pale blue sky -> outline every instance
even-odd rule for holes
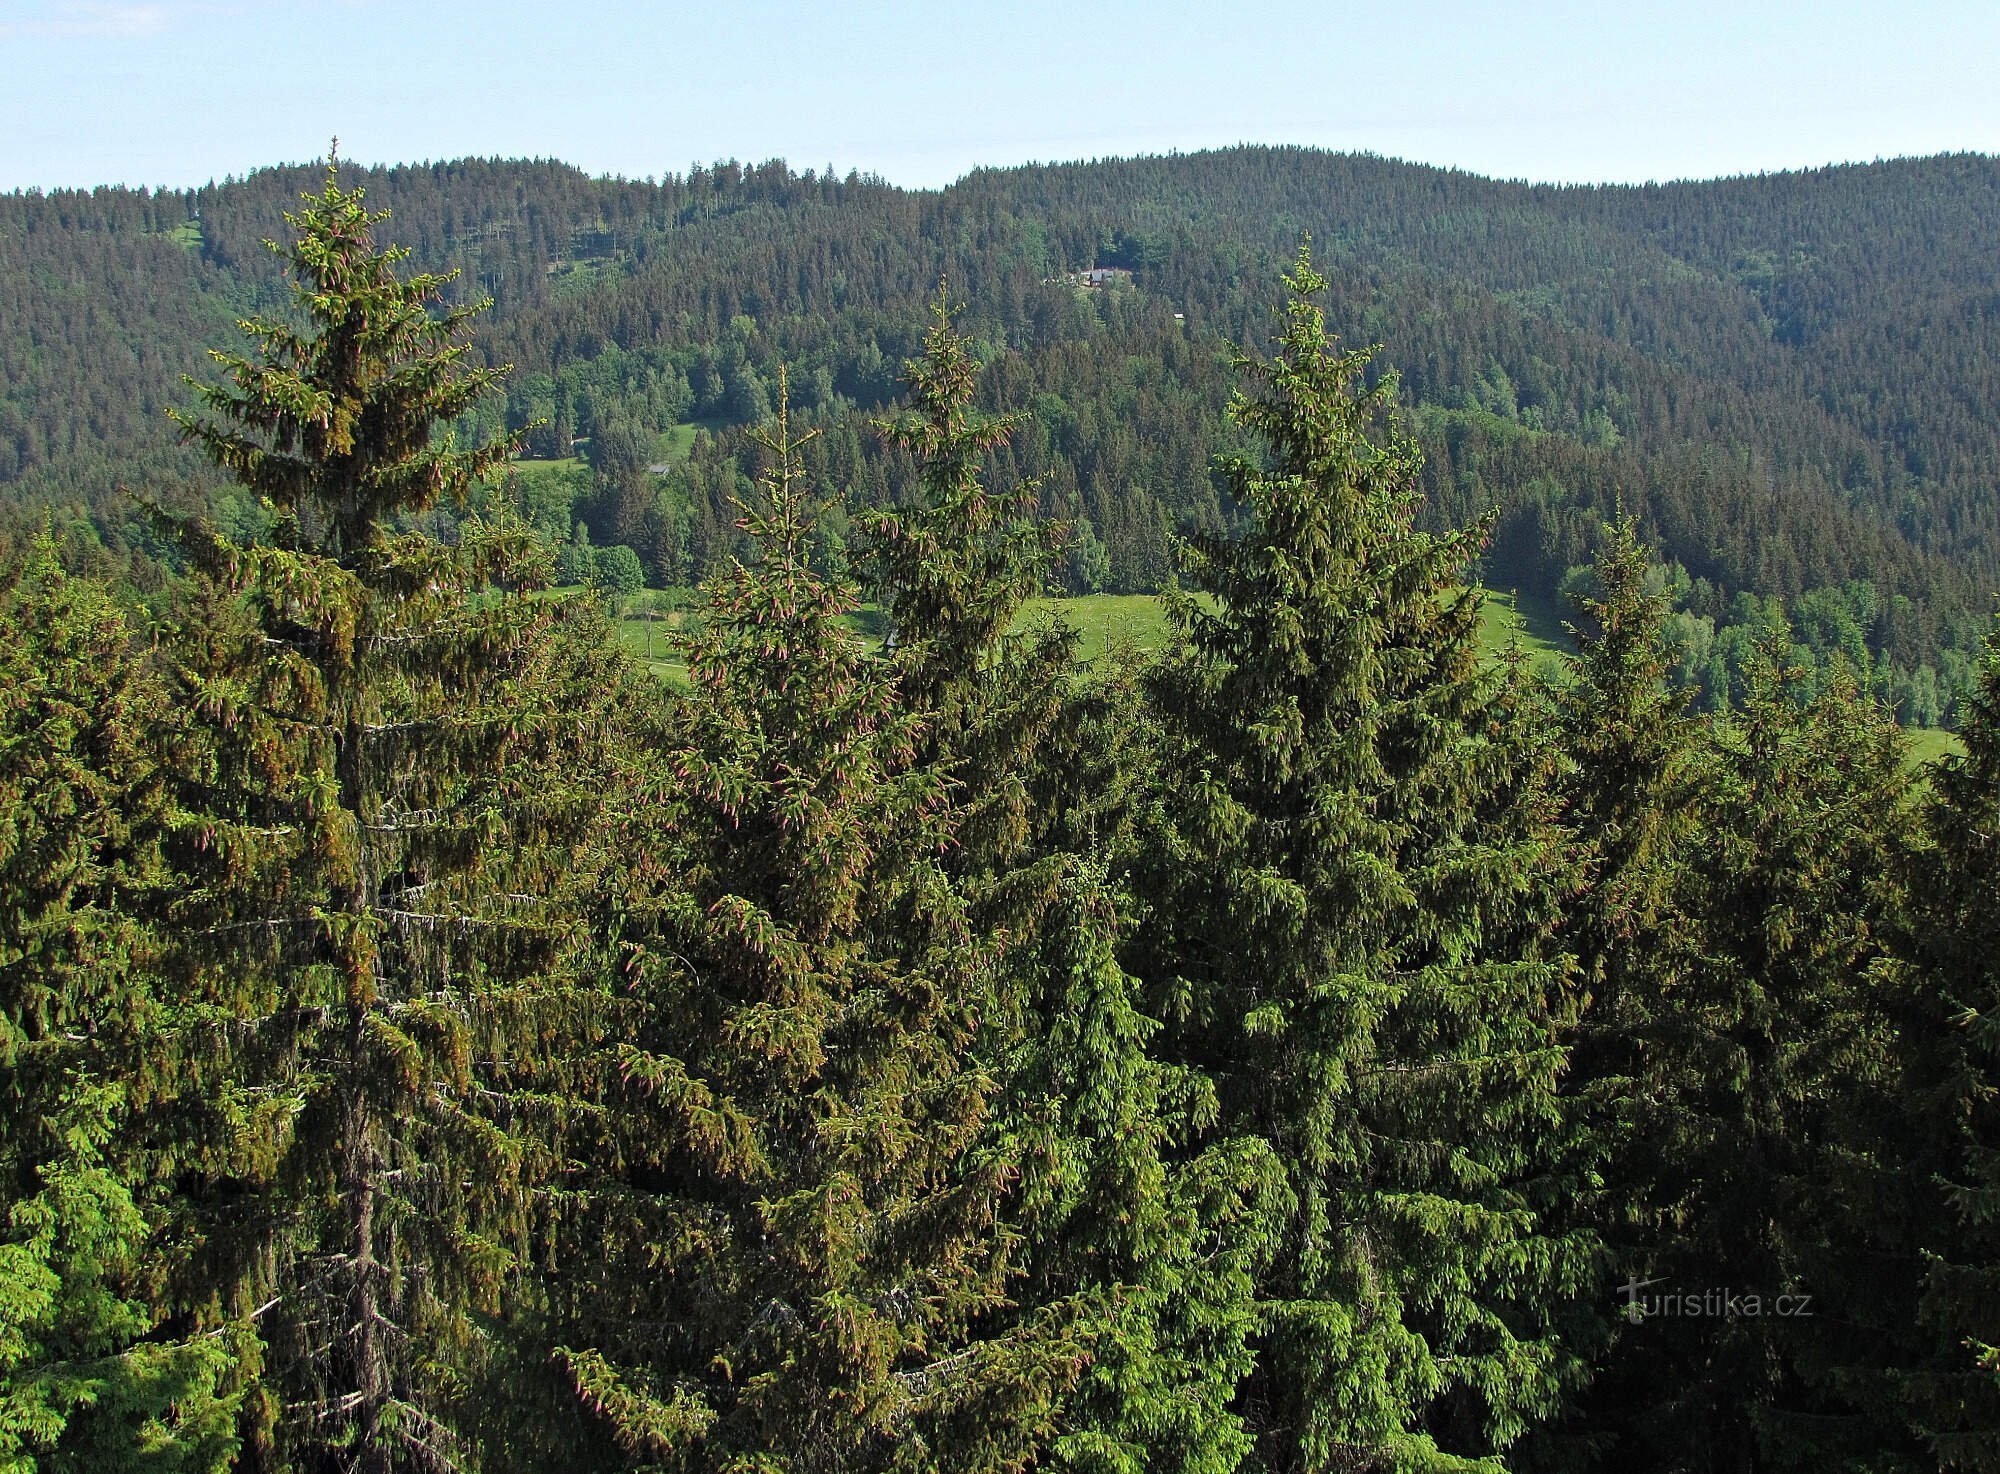
[[[313,159],[337,133],[346,157],[380,163],[479,155],[559,157],[593,172],[649,176],[724,157],[858,168],[910,186],[940,186],[975,166],[1272,141],[1368,151],[1510,177],[1610,181],[1697,177],[1946,150],[2000,151],[2000,4],[1993,0],[1569,3],[1438,1],[1422,5],[1093,0],[1062,4],[824,3],[760,0],[702,5],[491,0],[0,0],[0,187],[201,182],[271,162]]]

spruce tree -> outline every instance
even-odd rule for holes
[[[1253,389],[1235,402],[1236,420],[1266,444],[1266,459],[1228,461],[1224,472],[1249,525],[1241,538],[1193,538],[1172,612],[1180,636],[1153,685],[1168,744],[1165,775],[1175,826],[1150,884],[1146,958],[1180,1058],[1212,1076],[1222,1105],[1216,1136],[1265,1142],[1285,1167],[1290,1203],[1281,1246],[1261,1284],[1256,1370],[1239,1395],[1263,1469],[1456,1468],[1491,1457],[1553,1405],[1573,1360],[1547,1331],[1550,1309],[1580,1291],[1584,1247],[1545,1231],[1533,1204],[1557,1154],[1566,964],[1545,942],[1550,882],[1562,866],[1549,828],[1512,808],[1510,767],[1520,749],[1501,727],[1500,677],[1481,667],[1476,593],[1460,586],[1480,531],[1434,536],[1416,531],[1418,453],[1389,413],[1390,382],[1364,383],[1369,354],[1336,350],[1312,297],[1327,285],[1301,250],[1274,358],[1239,362]]]
[[[1932,771],[1925,815],[1928,844],[1916,867],[1910,935],[1912,1017],[1904,1033],[1905,1092],[1921,1105],[1922,1146],[1910,1154],[1913,1167],[1929,1168],[1945,1191],[1942,1204],[1920,1199],[1930,1263],[1922,1291],[1921,1320],[1931,1339],[1931,1354],[1909,1369],[1902,1383],[1910,1418],[1942,1468],[1987,1471],[2000,1469],[2000,1231],[2000,624],[1989,636],[1961,731],[1964,753],[1946,758]]]
[[[1138,1011],[1140,985],[1117,957],[1129,924],[1113,910],[1119,891],[1098,862],[1073,857],[1037,927],[1035,984],[1016,1043],[1001,1055],[1004,1088],[995,1111],[1011,1156],[1022,1162],[1020,1186],[1007,1218],[1021,1236],[1020,1276],[1009,1292],[1019,1313],[1059,1311],[1088,1360],[1088,1370],[1054,1415],[1048,1462],[1054,1467],[1118,1474],[1141,1470],[1217,1474],[1238,1468],[1252,1446],[1233,1396],[1250,1369],[1257,1277],[1272,1255],[1284,1174],[1265,1143],[1201,1140],[1218,1113],[1214,1085],[1199,1073],[1154,1057],[1159,1024]]]
[[[173,1159],[144,1150],[138,1118],[172,1110],[178,1087],[166,1062],[175,1001],[159,987],[152,940],[138,916],[166,879],[160,862],[161,790],[144,741],[161,697],[118,609],[101,589],[63,574],[47,536],[0,579],[0,978],[0,1338],[0,1470],[210,1473],[227,1467],[236,1449],[237,1369],[256,1366],[257,1340],[241,1320],[192,1334],[163,1308],[150,1262],[159,1254],[160,1184],[173,1178]]]
[[[1907,1296],[1898,1311],[1894,1269],[1868,1243],[1857,1206],[1895,1191],[1902,1164],[1882,1157],[1867,1103],[1882,1101],[1893,1054],[1884,972],[1888,932],[1901,904],[1896,890],[1909,781],[1893,722],[1839,669],[1815,697],[1780,625],[1753,652],[1742,713],[1712,727],[1713,802],[1702,809],[1702,844],[1690,850],[1686,888],[1697,962],[1661,1001],[1648,1034],[1647,1087],[1660,1104],[1646,1133],[1653,1232],[1649,1261],[1626,1272],[1651,1281],[1616,1353],[1644,1368],[1645,1400],[1626,1459],[1652,1468],[1826,1467],[1830,1461],[1893,1469],[1911,1450],[1858,1377],[1911,1319]],[[1677,1314],[1671,1295],[1756,1297],[1756,1315],[1716,1308]]]
[[[1565,658],[1566,678],[1557,689],[1559,744],[1570,760],[1564,795],[1567,818],[1582,843],[1589,884],[1584,896],[1566,909],[1566,931],[1586,994],[1586,1014],[1572,1058],[1571,1082],[1587,1081],[1598,1092],[1628,1092],[1640,1066],[1634,1056],[1663,985],[1661,972],[1687,945],[1677,930],[1675,888],[1700,794],[1695,729],[1685,716],[1689,697],[1669,686],[1662,634],[1670,603],[1666,593],[1648,588],[1648,558],[1630,520],[1617,523],[1595,565],[1599,593],[1580,600],[1581,625],[1571,627],[1578,649]]]
[[[1577,872],[1562,910],[1562,939],[1577,958],[1579,1018],[1562,1089],[1577,1111],[1571,1171],[1578,1189],[1562,1217],[1597,1234],[1604,1254],[1600,1296],[1583,1302],[1571,1339],[1594,1353],[1598,1371],[1570,1414],[1529,1442],[1535,1467],[1641,1458],[1650,1436],[1635,1432],[1659,1387],[1660,1368],[1617,1344],[1623,1325],[1612,1286],[1649,1275],[1668,1214],[1658,1200],[1659,1177],[1675,1167],[1659,1159],[1658,1142],[1674,1132],[1680,1104],[1661,1088],[1671,1055],[1662,1048],[1667,1015],[1699,965],[1689,909],[1691,847],[1700,839],[1708,794],[1699,728],[1687,714],[1688,696],[1669,684],[1662,633],[1671,599],[1649,583],[1649,560],[1630,519],[1615,523],[1594,564],[1596,592],[1577,598],[1576,646],[1548,697],[1551,737],[1563,760],[1557,786]]]
[[[1083,1356],[1056,1315],[984,1335],[990,1315],[1005,1307],[1016,1241],[998,1222],[1012,1166],[985,1146],[995,1081],[970,1050],[989,999],[995,954],[942,865],[958,820],[945,774],[915,761],[924,726],[904,705],[895,666],[874,660],[842,619],[858,604],[853,587],[815,572],[810,554],[819,505],[806,482],[781,380],[777,423],[757,436],[772,464],[742,522],[757,556],[708,584],[701,621],[685,645],[693,691],[664,718],[665,765],[642,847],[654,856],[635,886],[621,928],[635,1004],[632,1033],[616,1049],[607,1128],[618,1171],[579,1212],[607,1252],[558,1288],[554,1314],[571,1328],[564,1359],[577,1391],[634,1465],[723,1470],[1025,1469],[1046,1441],[1052,1406],[1077,1375]]]
[[[908,410],[877,423],[885,444],[910,456],[917,475],[906,502],[864,518],[857,561],[890,618],[898,678],[905,706],[923,717],[919,754],[958,786],[960,873],[990,872],[1020,855],[1034,826],[1028,790],[1037,757],[1058,719],[1075,645],[1075,632],[1051,620],[1024,631],[1014,627],[1028,601],[1041,591],[1069,527],[1033,520],[1037,486],[1026,482],[1009,495],[996,495],[984,485],[982,458],[1006,445],[1019,416],[983,414],[974,404],[979,365],[951,322],[951,304],[941,284],[921,355],[907,363],[904,378],[912,403]]]
[[[922,355],[905,372],[912,408],[880,425],[888,444],[908,454],[918,473],[904,503],[867,522],[863,562],[892,618],[904,705],[923,725],[919,756],[952,784],[962,817],[948,864],[996,955],[975,1055],[999,1083],[987,1141],[1018,1177],[1002,1215],[1003,1232],[1019,1235],[1018,1273],[999,1321],[1024,1328],[1058,1316],[1091,1361],[1088,1376],[1054,1416],[1051,1457],[1064,1468],[1218,1470],[1233,1467],[1245,1440],[1229,1399],[1247,1364],[1250,1286],[1275,1173],[1265,1152],[1197,1148],[1187,1122],[1213,1116],[1213,1099],[1198,1076],[1165,1067],[1151,1053],[1158,1026],[1138,1010],[1138,983],[1117,961],[1127,930],[1116,864],[1121,796],[1144,782],[1133,686],[1084,676],[1074,662],[1075,633],[1054,617],[1021,629],[1022,613],[1070,528],[1033,522],[1034,486],[1000,498],[984,488],[982,460],[1005,448],[1017,418],[984,415],[974,406],[978,369],[940,291]],[[1105,697],[1123,692],[1127,705],[1106,708]]]
[[[556,1167],[550,1070],[593,991],[569,972],[570,929],[549,900],[586,856],[598,690],[609,687],[600,626],[576,606],[523,593],[546,573],[546,555],[523,529],[470,519],[453,545],[400,527],[398,519],[463,494],[509,454],[506,443],[461,449],[443,429],[490,393],[502,371],[469,364],[466,327],[478,304],[435,311],[450,278],[397,273],[404,251],[375,247],[372,215],[329,165],[325,187],[289,219],[296,321],[249,319],[250,354],[219,354],[224,382],[199,389],[206,414],[180,418],[181,434],[271,508],[272,540],[250,546],[197,525],[182,529],[194,573],[168,651],[172,719],[161,739],[172,780],[169,854],[187,878],[160,912],[177,985],[207,1016],[185,1030],[183,1070],[210,1102],[209,1149],[182,1230],[190,1246],[180,1291],[198,1314],[256,1314],[270,1351],[252,1427],[254,1465],[386,1471],[469,1467],[479,1408],[466,1405],[501,1292],[517,1269],[533,1193]]]

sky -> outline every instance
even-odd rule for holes
[[[1566,182],[1631,182],[1702,177],[1960,150],[2000,153],[2000,4],[1993,0],[1713,0],[1395,4],[1078,0],[1066,4],[716,0],[704,5],[580,0],[0,0],[0,189],[126,184],[184,186],[321,156],[337,134],[343,158],[378,164],[480,156],[559,158],[595,174],[654,177],[724,158],[863,171],[909,187],[940,187],[975,167],[1274,142],[1364,151],[1503,177]]]

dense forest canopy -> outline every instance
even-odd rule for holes
[[[941,192],[903,191],[870,177],[722,163],[647,182],[591,178],[555,162],[466,161],[355,172],[418,267],[459,273],[459,299],[493,298],[476,351],[516,371],[469,431],[529,427],[528,452],[545,459],[587,458],[589,472],[523,480],[519,495],[548,536],[632,549],[653,585],[693,583],[740,547],[728,499],[755,475],[743,430],[766,414],[778,365],[789,365],[795,411],[822,430],[809,469],[861,507],[884,504],[907,469],[867,431],[923,330],[925,303],[942,276],[962,300],[987,406],[1030,416],[988,470],[1001,487],[1037,480],[1043,516],[1079,522],[1085,551],[1055,571],[1071,590],[1152,591],[1169,580],[1176,534],[1235,526],[1241,515],[1209,463],[1241,443],[1226,417],[1229,349],[1262,341],[1266,285],[1304,235],[1330,278],[1329,321],[1352,341],[1381,341],[1425,456],[1426,515],[1443,527],[1501,509],[1482,567],[1490,583],[1547,601],[1580,578],[1621,509],[1635,516],[1677,593],[1676,667],[1713,705],[1742,697],[1746,651],[1782,605],[1812,658],[1867,652],[1872,687],[1919,725],[1936,725],[1969,684],[1988,590],[2000,581],[2000,430],[1990,386],[2000,314],[1989,246],[2000,226],[2000,162],[1967,154],[1667,186],[1556,189],[1367,157],[1248,147],[1167,158],[980,170]],[[11,506],[60,507],[66,528],[116,561],[160,556],[117,487],[186,488],[202,473],[161,434],[161,411],[187,399],[178,376],[246,315],[283,299],[265,240],[309,176],[280,167],[187,192],[107,189],[0,197],[0,269],[10,286],[0,351],[0,483]],[[258,509],[210,483],[233,526],[251,532]]]
[[[505,166],[472,166],[496,212],[413,210],[430,246],[383,247],[384,214],[331,163],[225,292],[196,252],[249,261],[228,188],[174,224],[145,202],[15,201],[32,226],[94,220],[108,261],[179,251],[189,318],[255,296],[170,423],[212,476],[184,486],[167,455],[130,505],[51,494],[58,459],[24,469],[45,503],[0,550],[0,1469],[10,1474],[1263,1474],[2000,1470],[2000,621],[1968,659],[1960,750],[1915,764],[1882,645],[1925,605],[1864,575],[1743,602],[1722,692],[1682,678],[1707,574],[1646,544],[1676,504],[1820,507],[1801,538],[1890,526],[1812,479],[1808,441],[1675,449],[1673,417],[1569,425],[1554,386],[1486,361],[1475,396],[1412,391],[1327,316],[1410,311],[1415,274],[1346,272],[1341,240],[1221,279],[1155,217],[1114,227],[1092,190],[1214,160],[976,178],[940,199],[767,168],[636,187],[541,171],[589,217],[497,322],[449,264],[529,213]],[[1479,564],[1560,555],[1572,531],[1592,561],[1565,571],[1575,640],[1554,671],[1482,643]],[[622,649],[585,574],[705,578],[672,639],[686,678],[658,680]],[[1051,582],[1164,581],[1167,644],[1084,661]],[[1627,503],[1507,502],[1498,471],[1651,473],[1681,453],[1700,474]],[[1642,350],[1594,340],[1676,414],[1706,381],[1671,367],[1694,308]],[[1590,290],[1526,311],[1460,280],[1436,287],[1493,329],[1583,314]],[[1365,161],[1304,160],[1355,175],[1510,199],[1513,189]],[[1026,179],[1091,229],[1068,242],[999,206]],[[1976,537],[1897,547],[1977,582]],[[1836,337],[1806,294],[1772,361]],[[1756,388],[1715,389],[1699,413],[1759,415]],[[515,459],[557,425],[590,455]],[[1559,196],[1580,234],[1639,230]],[[890,304],[807,312],[860,280]],[[509,372],[493,358],[534,344],[547,368]]]

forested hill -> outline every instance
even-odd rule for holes
[[[1229,346],[1265,342],[1278,269],[1307,233],[1333,280],[1328,317],[1349,340],[1381,341],[1427,455],[1428,516],[1458,523],[1498,506],[1487,578],[1546,596],[1593,553],[1604,519],[1621,502],[1680,572],[1680,659],[1716,695],[1730,685],[1729,641],[1784,606],[1813,649],[1869,652],[1878,690],[1919,721],[1938,717],[1939,691],[1958,684],[2000,573],[2000,161],[1960,155],[1654,188],[1558,188],[1498,182],[1452,171],[1299,149],[1244,148],[1168,158],[980,171],[942,192],[903,191],[866,177],[725,164],[652,183],[593,179],[555,162],[474,162],[350,171],[421,269],[463,269],[462,292],[495,298],[480,348],[515,367],[504,412],[550,459],[577,444],[593,466],[518,483],[548,532],[634,547],[652,582],[680,584],[713,565],[734,539],[725,499],[747,473],[740,427],[767,413],[781,362],[798,408],[824,427],[817,470],[860,502],[885,500],[906,472],[869,431],[945,277],[984,361],[987,400],[1033,413],[995,475],[1040,476],[1047,511],[1088,520],[1063,575],[1077,588],[1150,589],[1170,575],[1172,530],[1232,519],[1209,459],[1228,444]],[[186,193],[113,190],[0,197],[0,481],[15,506],[64,506],[72,543],[101,539],[114,560],[146,546],[116,487],[195,481],[161,414],[240,316],[281,301],[277,267],[259,247],[318,172],[288,167]]]

